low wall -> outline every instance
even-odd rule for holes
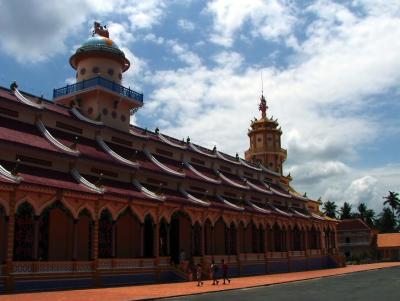
[[[21,269],[25,266],[21,263],[15,263],[15,271],[8,276],[4,275],[0,277],[0,293],[9,292],[19,292],[72,289],[128,285],[132,285],[186,281],[184,273],[176,268],[165,264],[157,266],[134,266],[127,268],[128,265],[118,269],[111,267],[109,268],[102,262],[102,269],[90,269],[83,272],[77,272],[76,269],[70,272],[65,270],[61,271],[54,269],[49,269],[44,272],[43,269],[35,267],[36,271]],[[258,275],[290,272],[320,269],[337,267],[334,258],[327,255],[311,255],[309,256],[298,256],[286,258],[268,258],[265,260],[260,260],[262,256],[258,256],[251,260],[243,261],[245,260],[231,261],[229,264],[229,277]],[[59,263],[44,263],[47,267],[54,266],[61,266]],[[222,278],[222,268],[220,268],[218,274]]]

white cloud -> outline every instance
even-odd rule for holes
[[[193,31],[195,28],[195,27],[194,23],[186,19],[179,19],[177,23],[178,27],[184,31],[189,32]]]
[[[292,175],[300,177],[297,183],[301,184],[312,185],[318,184],[322,181],[334,177],[346,175],[350,170],[348,166],[343,163],[339,161],[310,161],[300,165],[293,166],[288,170]]]
[[[171,51],[176,55],[179,60],[187,64],[192,67],[196,67],[201,65],[201,60],[199,56],[193,52],[188,49],[188,45],[184,44],[180,44],[178,41],[174,40],[170,40],[166,42],[168,46],[169,46]]]
[[[165,1],[161,0],[148,0],[144,1],[138,0],[131,0],[129,1],[125,1],[120,7],[120,11],[127,16],[130,21],[132,29],[148,29],[155,25],[159,23],[162,18],[164,12],[164,8],[166,7]]]
[[[149,41],[154,43],[160,45],[164,43],[164,38],[162,37],[158,37],[154,34],[152,33],[150,33],[148,34],[143,37],[143,41]]]
[[[337,200],[343,200],[346,193],[358,200],[364,195],[365,200],[373,198],[386,189],[377,187],[376,193],[363,188],[375,184],[365,179],[357,182],[347,191],[342,187],[349,187],[353,181],[368,176],[378,179],[377,185],[388,182],[364,170],[362,175],[351,165],[358,160],[360,147],[373,143],[385,126],[382,121],[367,113],[370,100],[396,86],[400,79],[400,31],[400,19],[385,13],[378,18],[374,15],[355,15],[346,7],[333,3],[331,7],[316,9],[318,5],[330,6],[330,2],[317,2],[307,10],[315,16],[315,20],[308,26],[306,40],[297,43],[296,54],[287,68],[283,69],[252,67],[237,69],[241,64],[242,54],[234,52],[222,52],[212,57],[218,64],[214,67],[208,67],[196,59],[196,64],[177,70],[158,71],[146,79],[157,87],[147,98],[148,105],[142,113],[159,121],[164,131],[177,137],[191,136],[192,141],[211,147],[215,144],[230,154],[241,153],[248,147],[247,129],[251,119],[256,113],[260,87],[260,74],[263,70],[264,86],[270,108],[268,113],[278,117],[283,130],[283,145],[288,148],[288,159],[286,172],[291,170],[294,177],[294,186],[316,198],[320,195],[333,197]],[[230,38],[239,28],[234,25],[241,20],[236,20],[229,31],[218,33],[224,38]],[[177,47],[176,53],[189,51]],[[226,12],[229,26],[230,13]]]
[[[290,35],[296,20],[291,7],[286,1],[274,0],[265,1],[263,0],[243,1],[215,0],[208,3],[206,10],[213,16],[213,31],[210,38],[212,42],[229,47],[233,44],[235,34],[248,22],[251,26],[250,34],[254,37],[260,36],[266,39],[277,39]]]
[[[2,38],[0,49],[7,54],[20,62],[39,62],[57,54],[65,52],[71,38],[85,29],[89,36],[92,20],[104,20],[118,16],[127,17],[131,33],[122,32],[120,27],[113,22],[113,37],[120,35],[132,41],[132,31],[139,29],[149,29],[154,25],[159,23],[162,18],[165,6],[164,1],[158,0],[141,1],[115,0],[111,1],[97,0],[77,0],[55,1],[48,2],[36,0],[18,0],[12,1],[0,0],[0,34]]]
[[[236,52],[228,52],[224,51],[219,53],[213,57],[213,59],[220,67],[225,68],[231,69],[235,69],[241,66],[244,60],[243,56],[240,54]]]
[[[377,168],[356,170],[352,170],[349,174],[343,176],[328,185],[323,185],[319,187],[319,191],[325,200],[331,200],[336,202],[340,206],[346,201],[352,204],[354,209],[359,203],[363,202],[366,203],[368,207],[373,209],[377,212],[381,209],[384,201],[383,197],[387,196],[389,191],[398,191],[400,178],[400,165],[387,165]]]

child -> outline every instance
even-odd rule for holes
[[[230,282],[230,279],[228,277],[228,266],[224,261],[224,259],[222,259],[221,264],[222,262],[223,276],[223,284],[227,284],[226,283],[227,280],[229,285]]]
[[[213,260],[210,267],[211,271],[212,277],[213,282],[212,285],[218,285],[219,283],[219,281],[217,279],[218,266],[215,264],[214,260]]]
[[[203,285],[202,276],[202,269],[201,264],[197,264],[196,273],[197,281],[197,283],[198,281],[197,286]]]

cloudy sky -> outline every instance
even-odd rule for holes
[[[268,113],[279,120],[283,130],[283,146],[289,150],[284,173],[291,172],[296,189],[315,198],[320,197],[338,202],[349,201],[356,205],[363,200],[372,208],[380,209],[383,196],[390,190],[400,191],[400,0],[313,1],[309,0],[213,0],[208,2],[200,0],[72,0],[54,1],[32,0],[0,0],[0,85],[7,86],[15,79],[23,90],[51,98],[53,89],[74,81],[74,72],[68,64],[69,57],[80,44],[90,36],[93,21],[97,20],[108,25],[112,37],[125,52],[133,66],[125,75],[124,84],[144,93],[145,105],[131,121],[141,126],[153,129],[158,125],[162,132],[180,138],[190,136],[193,141],[209,147],[217,145],[219,149],[230,154],[242,154],[248,146],[247,130],[251,119],[260,114],[257,110],[261,86],[259,75],[263,74],[264,90],[270,108]]]

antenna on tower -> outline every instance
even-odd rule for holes
[[[262,93],[261,94],[263,95],[263,75],[261,70],[261,91]]]

